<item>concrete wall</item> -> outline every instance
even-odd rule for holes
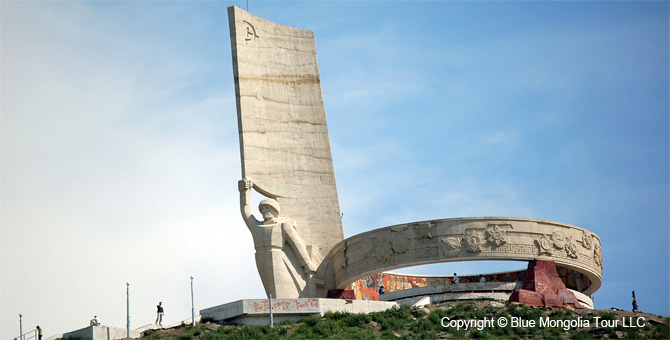
[[[471,300],[488,298],[496,300],[500,300],[504,301],[508,300],[511,294],[503,292],[486,293],[478,292],[471,293],[448,293],[432,295],[431,298],[431,304],[435,304],[447,301],[467,300]]]
[[[322,315],[327,312],[369,313],[385,310],[397,306],[397,302],[330,299],[311,299],[302,298],[298,299],[274,299],[271,308],[268,299],[252,299],[240,300],[225,304],[201,310],[200,313],[203,318],[211,318],[215,320],[248,325],[269,325],[269,313],[272,308],[275,323],[289,320],[296,321],[312,315]]]
[[[127,329],[102,326],[89,326],[84,328],[63,334],[63,339],[78,339],[105,340],[126,339]],[[138,338],[141,336],[140,332],[131,330],[131,338]]]
[[[397,306],[397,302],[387,301],[354,300],[330,299],[320,299],[323,300],[322,314],[327,311],[334,312],[363,313],[368,313],[386,310],[395,306]]]
[[[91,329],[95,326],[91,326],[77,330],[69,332],[63,334],[63,338],[66,339],[92,339],[93,337],[93,330]]]
[[[399,304],[413,306],[418,303],[423,304],[435,304],[446,301],[465,300],[488,298],[507,301],[514,290],[522,288],[523,282],[517,282],[505,283],[503,282],[487,282],[483,283],[459,284],[447,286],[424,287],[405,290],[379,295],[381,301],[394,301]],[[570,289],[582,306],[588,309],[593,309],[593,300],[584,294]],[[421,303],[425,297],[429,297],[429,301]]]
[[[509,292],[510,294],[516,289],[522,288],[522,282],[477,282],[475,283],[469,283],[435,286],[422,287],[397,291],[380,295],[379,297],[381,301],[393,301],[411,297],[448,293],[475,292],[479,293],[494,292]]]
[[[577,299],[585,308],[592,309],[594,308],[594,304],[592,299],[588,296],[580,292],[570,289],[569,289],[575,296]]]

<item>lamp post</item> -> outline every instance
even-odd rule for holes
[[[126,283],[127,287],[127,338],[130,338],[130,321],[129,302],[129,283]]]
[[[191,281],[191,291],[192,309],[192,326],[195,327],[196,323],[195,317],[194,306],[193,289],[193,276],[190,277]]]
[[[22,340],[24,339],[22,327],[22,314],[19,314],[20,320],[20,335],[19,339]]]
[[[270,325],[272,328],[274,323],[273,320],[273,316],[272,299],[272,294],[269,294],[269,313],[270,321]]]

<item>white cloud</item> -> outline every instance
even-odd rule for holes
[[[190,91],[190,87],[209,81],[203,73],[218,73],[197,51],[170,53],[183,40],[146,40],[147,32],[136,33],[143,19],[118,11],[121,7],[87,3],[3,3],[2,84],[2,339],[18,335],[13,316],[22,313],[25,328],[39,324],[48,335],[85,327],[94,314],[99,316],[104,324],[125,327],[125,282],[131,282],[131,321],[134,328],[152,322],[158,300],[166,304],[166,322],[175,322],[190,316],[189,275],[195,276],[196,309],[239,298],[263,294],[254,263],[252,241],[239,215],[235,184],[240,170],[232,82],[224,93],[217,84],[204,91]]]

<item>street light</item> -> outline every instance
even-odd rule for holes
[[[129,302],[129,284],[128,282],[126,283],[127,287],[127,338],[130,338],[130,321]]]
[[[269,294],[269,311],[270,323],[270,327],[273,327],[274,322],[273,321],[273,310],[272,305],[272,294]]]
[[[24,338],[22,328],[22,314],[19,314],[20,320],[20,340],[23,340]]]
[[[194,326],[194,328],[196,324],[194,308],[193,290],[193,276],[190,277],[191,281],[191,291],[192,309],[192,326]]]

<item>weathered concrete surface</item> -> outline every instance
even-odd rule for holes
[[[412,308],[418,308],[431,304],[431,300],[430,296],[417,296],[415,297],[410,297],[397,300],[394,301],[398,303],[399,304],[408,306]]]
[[[447,285],[435,286],[431,286],[409,289],[401,290],[380,295],[379,298],[383,301],[395,301],[401,299],[412,297],[449,293],[476,292],[508,292],[507,298],[514,290],[522,287],[522,282],[478,282],[474,283],[466,283]]]
[[[584,308],[589,309],[594,309],[594,303],[592,299],[588,296],[580,292],[571,289],[567,289],[576,297],[578,301]]]
[[[509,293],[501,292],[486,293],[478,292],[472,293],[448,293],[432,295],[430,304],[436,304],[448,301],[468,300],[487,299],[491,299],[503,301],[508,299],[510,295]]]
[[[200,313],[203,318],[211,318],[218,321],[224,321],[238,324],[255,325],[269,325],[269,312],[272,308],[274,322],[278,323],[289,320],[297,321],[312,315],[322,315],[327,312],[367,313],[381,311],[397,306],[397,302],[350,300],[315,298],[301,298],[297,299],[273,299],[271,308],[268,299],[245,299],[201,310]]]
[[[231,6],[228,10],[231,38],[242,165],[242,177],[253,181],[253,188],[265,196],[276,199],[280,204],[282,218],[292,221],[298,234],[307,246],[310,254],[320,262],[319,274],[322,284],[311,293],[299,292],[299,296],[325,296],[327,289],[334,288],[334,275],[332,269],[324,259],[334,245],[343,239],[343,234],[324,107],[316,55],[313,32],[280,25],[257,17],[236,7]]]
[[[127,329],[102,326],[89,326],[84,328],[63,334],[63,339],[79,339],[83,340],[87,339],[96,340],[103,340],[126,339]],[[141,333],[137,331],[131,330],[130,335],[131,338],[139,338],[141,335]]]
[[[352,282],[367,275],[410,266],[433,263],[472,260],[508,260],[531,261],[537,259],[554,261],[564,267],[586,275],[590,283],[582,292],[588,296],[598,290],[602,281],[602,255],[599,238],[592,232],[572,225],[542,220],[501,217],[484,217],[480,218],[461,218],[434,220],[398,225],[377,229],[350,237],[336,245],[331,251],[338,289],[348,288]]]

